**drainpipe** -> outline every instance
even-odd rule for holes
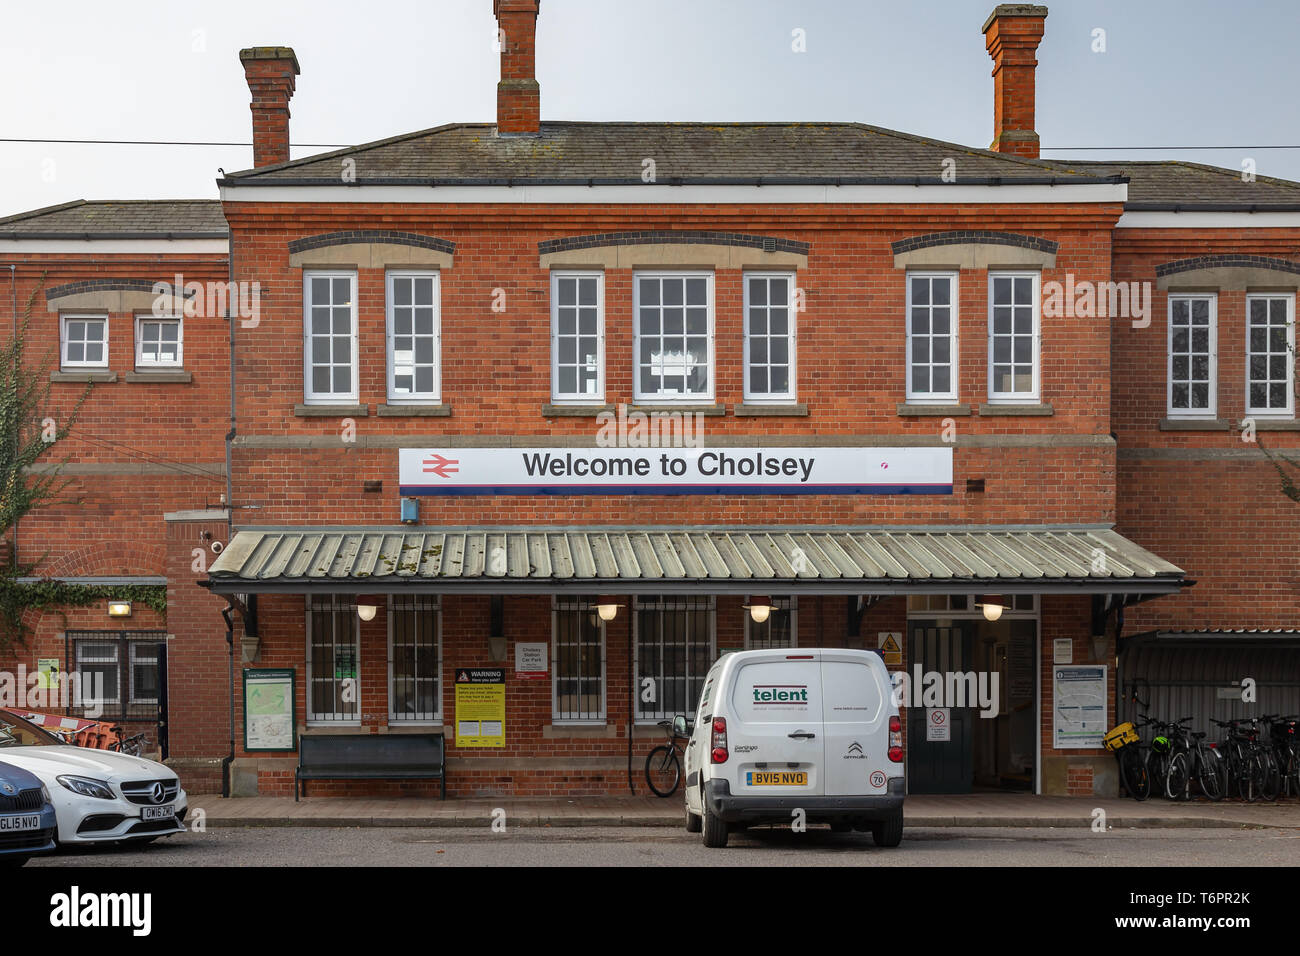
[[[16,264],[9,264],[11,279],[12,318],[13,326],[13,339],[16,344],[18,336],[18,308],[16,290]],[[19,564],[18,536],[19,530],[19,522],[16,516],[13,524],[11,554],[11,564],[16,574]],[[17,352],[15,352],[15,380],[18,373],[18,359]]]
[[[220,611],[226,624],[226,638],[229,650],[228,665],[229,711],[229,751],[227,756],[222,759],[221,765],[222,787],[222,798],[228,798],[231,794],[230,768],[235,756],[235,737],[234,714],[235,705],[234,686],[234,629],[231,615],[232,607],[228,600],[228,605]]]
[[[631,794],[635,795],[635,789],[633,773],[633,732],[635,724],[635,714],[637,702],[637,692],[634,675],[634,654],[632,621],[629,616],[628,625],[628,671],[630,692],[629,697],[629,714],[627,724],[628,752],[628,764],[627,769],[628,783]]]

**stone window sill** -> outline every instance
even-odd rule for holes
[[[614,738],[618,733],[618,726],[604,723],[586,724],[575,723],[571,724],[559,723],[554,723],[542,726],[542,737],[548,739]]]
[[[376,415],[380,417],[449,417],[452,413],[452,407],[446,404],[426,405],[406,405],[378,404],[376,408]]]
[[[1230,422],[1222,419],[1170,418],[1166,417],[1159,421],[1159,431],[1226,431],[1230,429]]]
[[[548,403],[541,406],[541,412],[544,417],[595,417],[603,413],[614,411],[614,406],[606,404],[578,405],[552,404]]]
[[[669,404],[665,405],[659,404],[635,404],[628,406],[628,412],[635,411],[645,413],[671,413],[675,412],[682,413],[700,414],[708,416],[724,416],[726,412],[726,406],[721,404],[715,405]]]
[[[192,379],[192,373],[184,369],[152,370],[132,371],[125,373],[125,381],[129,383],[190,383]]]
[[[932,417],[971,416],[971,406],[967,404],[944,405],[899,403],[897,407],[897,414],[901,416],[918,417]]]
[[[118,379],[116,372],[87,370],[83,371],[65,371],[61,370],[50,373],[50,382],[55,383],[116,383]]]
[[[1300,431],[1300,421],[1294,419],[1268,418],[1247,416],[1247,419],[1253,419],[1255,431]]]
[[[786,404],[757,404],[748,403],[734,405],[732,410],[735,417],[807,417],[809,413],[807,405],[802,403]]]
[[[367,417],[369,413],[369,405],[315,405],[299,404],[294,406],[294,416],[299,417]]]
[[[1054,408],[1050,403],[1017,405],[1013,404],[993,404],[985,403],[980,405],[980,416],[1054,416]]]

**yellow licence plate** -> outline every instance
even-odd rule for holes
[[[747,785],[752,786],[806,786],[808,782],[808,772],[770,772],[752,771],[747,773]]]

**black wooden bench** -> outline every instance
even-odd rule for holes
[[[440,779],[442,800],[446,797],[445,739],[439,734],[356,734],[352,735],[304,735],[299,738],[299,763],[295,773],[295,801],[307,793],[305,781],[316,779],[389,779],[393,780]]]

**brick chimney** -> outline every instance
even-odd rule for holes
[[[254,167],[261,167],[289,161],[289,102],[295,91],[295,77],[301,72],[294,51],[288,47],[254,47],[241,50],[239,55],[244,68],[247,82],[252,96],[251,103],[254,157]]]
[[[1035,87],[1036,51],[1044,33],[1048,7],[1029,4],[1003,4],[996,7],[983,26],[987,50],[994,62],[993,75],[995,82],[994,123],[995,133],[990,150],[1032,158],[1039,158],[1039,137],[1035,129]]]
[[[497,19],[501,52],[501,77],[497,91],[497,125],[499,134],[538,134],[540,127],[540,88],[535,76],[535,45],[536,21],[541,0],[494,0],[494,13]]]

